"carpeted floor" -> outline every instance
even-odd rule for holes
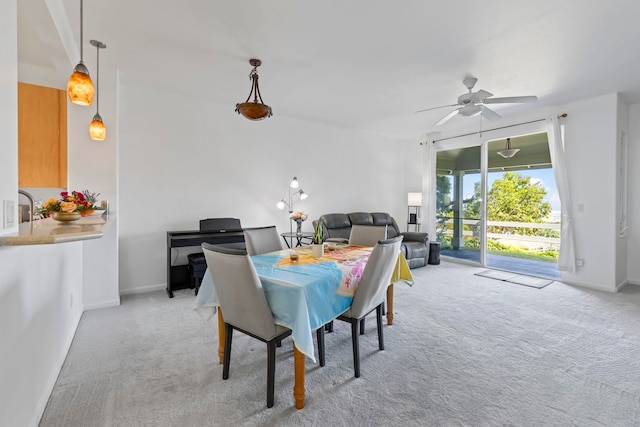
[[[474,275],[484,269],[447,263],[413,270],[415,286],[395,285],[395,325],[385,328],[385,351],[378,351],[373,317],[368,323],[368,332],[361,340],[362,378],[353,378],[349,324],[336,321],[335,332],[326,335],[327,364],[322,369],[307,360],[305,409],[294,410],[292,393],[293,379],[292,341],[289,337],[277,351],[275,407],[266,409],[266,352],[263,344],[240,334],[234,335],[230,380],[221,380],[222,366],[217,363],[216,321],[205,322],[192,309],[194,298],[192,291],[177,291],[175,299],[168,299],[163,291],[123,298],[121,307],[85,312],[71,349],[41,421],[41,426],[374,426],[391,425],[424,426],[640,426],[640,286],[628,286],[616,295],[567,286],[557,281],[541,290],[525,286],[508,286],[499,281]]]

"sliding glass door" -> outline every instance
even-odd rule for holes
[[[437,239],[441,244],[441,254],[477,263],[483,263],[483,256],[484,228],[482,224],[482,184],[481,161],[481,146],[475,146],[439,151],[436,158],[436,213]]]
[[[476,139],[471,141],[448,141],[440,143],[436,151],[436,236],[441,245],[441,255],[490,267],[543,277],[558,278],[559,274],[556,268],[557,256],[559,251],[560,209],[551,163],[546,131],[495,138]]]

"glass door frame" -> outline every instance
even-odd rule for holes
[[[439,152],[457,149],[462,149],[476,147],[480,147],[480,186],[481,202],[479,223],[481,228],[480,235],[480,266],[486,267],[487,263],[487,208],[486,204],[488,191],[487,186],[488,170],[488,142],[494,140],[504,138],[537,133],[548,132],[546,121],[543,119],[520,124],[509,125],[480,132],[474,132],[458,136],[434,138],[434,155],[433,170],[429,171],[433,178],[434,184],[437,171],[435,166],[437,161],[437,156]],[[435,208],[433,212],[434,217],[432,220],[435,224]],[[472,262],[475,266],[478,263]]]

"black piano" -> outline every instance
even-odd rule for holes
[[[181,289],[193,288],[188,265],[186,258],[189,254],[202,253],[201,244],[205,242],[213,244],[221,244],[244,248],[244,234],[238,218],[213,218],[200,220],[200,230],[172,231],[167,231],[167,283],[166,292],[169,297],[173,299],[173,291]]]

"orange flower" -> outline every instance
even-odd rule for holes
[[[76,203],[72,201],[64,201],[60,202],[60,210],[64,212],[73,212],[76,208]]]

